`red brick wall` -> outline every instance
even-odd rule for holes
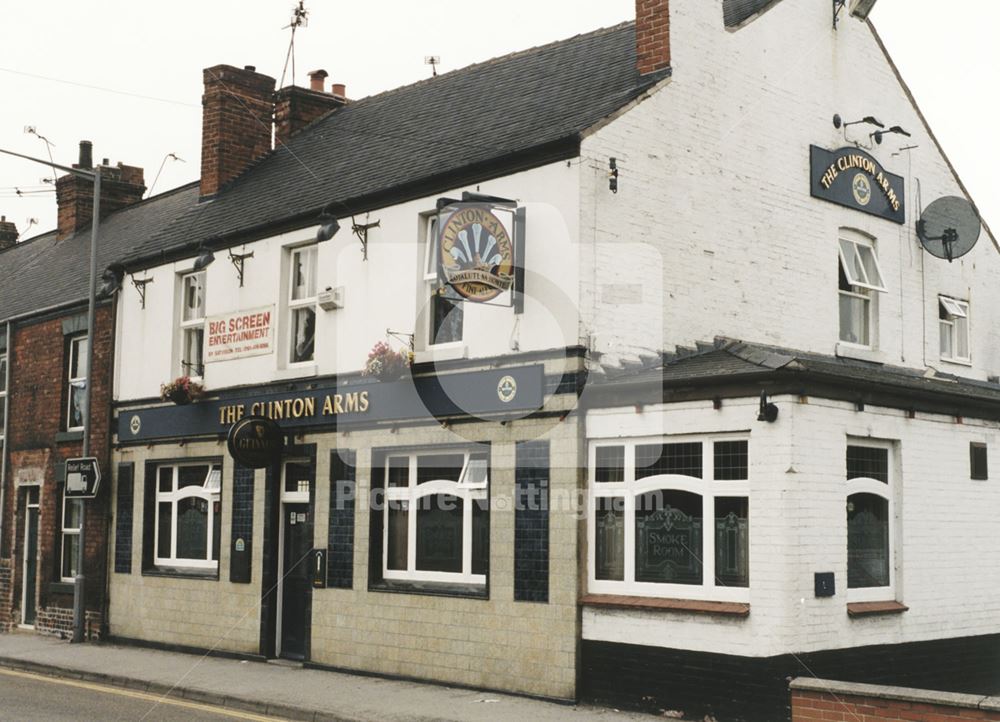
[[[636,0],[636,33],[637,69],[642,74],[653,72],[669,67],[671,58],[670,41],[670,23],[669,0]]]
[[[61,501],[62,484],[56,483],[56,465],[83,452],[80,439],[58,440],[58,434],[64,431],[67,399],[66,337],[61,322],[86,312],[78,309],[72,313],[15,327],[9,340],[10,388],[8,397],[7,484],[4,507],[4,537],[0,542],[0,568],[7,571],[0,574],[0,629],[21,622],[24,494],[17,486],[18,480],[41,480],[39,527],[38,598],[37,629],[51,632],[67,631],[66,610],[72,609],[72,595],[52,588],[51,583],[60,581]],[[113,307],[108,304],[98,308],[95,339],[90,453],[98,458],[105,479],[110,478],[109,434],[110,428]],[[104,483],[97,499],[87,501],[85,563],[88,619],[97,632],[104,605],[110,484]]]
[[[880,722],[887,721],[928,722],[965,722],[976,720],[1000,721],[1000,712],[957,706],[875,697],[826,693],[792,689],[792,722]]]

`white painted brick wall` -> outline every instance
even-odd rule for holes
[[[672,0],[673,78],[659,91],[584,140],[581,163],[582,331],[598,333],[598,348],[614,355],[726,336],[833,354],[838,337],[837,232],[844,225],[874,235],[888,290],[879,297],[879,343],[885,362],[920,367],[929,365],[982,379],[1000,369],[997,314],[1000,288],[992,279],[1000,268],[995,245],[984,233],[973,253],[952,264],[925,255],[914,234],[919,180],[924,206],[937,197],[961,193],[867,26],[849,17],[833,32],[829,2],[785,0],[738,32],[727,32],[722,25],[721,0]],[[907,220],[903,226],[809,197],[809,144],[833,148],[849,145],[831,123],[835,112],[850,121],[869,114],[910,131],[914,137],[889,136],[872,153],[887,169],[905,177]],[[972,299],[973,369],[938,360],[937,294]],[[605,300],[604,285],[639,281],[662,306],[662,337],[651,328],[652,319]],[[646,242],[663,259],[661,265],[608,249],[626,243]],[[613,196],[607,188],[608,158],[615,157],[620,169],[620,192]],[[901,145],[919,145],[918,149],[892,157]]]

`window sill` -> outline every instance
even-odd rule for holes
[[[965,367],[970,369],[973,365],[971,359],[961,359],[944,357],[940,357],[940,361],[943,363]]]
[[[747,617],[750,613],[750,605],[746,603],[706,601],[619,595],[589,594],[583,596],[580,601],[581,606],[621,609],[664,611],[740,617]]]
[[[314,377],[318,375],[318,366],[314,363],[307,363],[299,365],[290,365],[284,368],[275,369],[274,376],[274,380],[286,380],[290,379]]]
[[[489,594],[487,585],[464,584],[460,583],[403,581],[397,580],[384,580],[370,584],[368,588],[369,592],[378,592],[412,594],[480,599],[489,599]]]
[[[898,614],[906,612],[909,608],[901,603],[896,601],[887,601],[883,602],[855,602],[847,604],[847,612],[850,617],[861,617],[890,614]]]
[[[70,595],[74,594],[75,586],[73,582],[67,582],[62,581],[58,582],[50,582],[48,589],[51,594],[61,594]]]
[[[56,433],[54,439],[56,443],[82,441],[83,437],[83,430],[77,430],[75,431],[61,431]]]
[[[219,577],[218,570],[214,569],[175,569],[163,567],[155,567],[142,570],[142,576],[158,577],[177,578],[201,579],[218,581]]]
[[[849,358],[883,364],[887,362],[887,358],[884,352],[867,347],[857,345],[844,342],[838,342],[835,348],[835,356],[843,358]]]

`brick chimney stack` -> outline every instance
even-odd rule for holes
[[[325,80],[329,74],[323,69],[310,72],[310,89],[302,88],[293,85],[280,89],[275,96],[275,136],[277,146],[285,143],[294,134],[310,123],[331,110],[347,104],[345,85],[341,84],[332,85],[330,94],[324,91]]]
[[[250,165],[271,151],[272,120],[275,79],[257,72],[254,66],[246,66],[242,69],[227,65],[217,65],[203,71],[204,93],[202,98],[203,118],[200,195],[203,199],[213,197],[228,183],[244,172]]]
[[[68,174],[57,179],[56,188],[58,213],[57,224],[57,238],[62,239],[70,236],[79,230],[90,226],[93,215],[93,180]],[[118,163],[114,168],[105,160],[101,167],[101,219],[105,218],[109,213],[141,200],[145,190],[143,169]],[[93,171],[92,142],[84,140],[79,143],[79,161],[72,167]]]
[[[636,0],[636,52],[638,72],[643,75],[661,70],[670,66],[670,23],[669,0]]]
[[[16,226],[13,222],[8,222],[5,216],[0,216],[0,251],[13,247],[16,243],[19,236]]]

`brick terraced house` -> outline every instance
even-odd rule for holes
[[[957,176],[857,3],[831,23],[831,4],[792,0],[636,0],[637,20],[493,60],[357,101],[316,71],[309,89],[282,88],[251,66],[206,68],[201,181],[110,215],[123,240],[105,255],[134,280],[115,300],[112,430],[107,632],[118,641],[299,661],[306,665],[732,720],[777,720],[789,715],[788,678],[802,675],[969,692],[998,692],[1000,662],[1000,491],[989,475],[1000,437],[999,246],[987,227],[968,253],[950,262],[924,250],[916,228],[926,203],[945,196],[973,209]],[[11,520],[28,498],[10,447],[4,485]],[[161,400],[161,385],[184,375],[206,389]],[[17,322],[8,390],[14,421],[19,397]],[[15,582],[24,554],[3,546]]]

